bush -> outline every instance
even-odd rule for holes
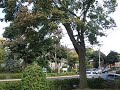
[[[104,89],[103,84],[104,82],[105,84],[105,80],[101,78],[98,78],[94,79],[90,79],[88,80],[88,84],[89,88],[94,89]]]
[[[20,73],[3,73],[1,74],[0,75],[0,79],[18,79],[22,77],[22,74]]]
[[[74,90],[72,89],[78,88],[79,83],[79,79],[78,78],[74,78],[72,79],[56,80],[47,80],[46,88],[43,87],[46,86],[42,84],[44,86],[40,86],[43,88],[38,89],[40,88],[35,85],[37,84],[34,84],[36,87],[33,89],[33,82],[34,83],[36,83],[36,80],[31,81],[32,84],[28,84],[30,85],[26,87],[29,87],[28,89],[25,88],[26,86],[25,85],[27,84],[24,84],[24,89],[23,88],[23,83],[22,81],[22,85],[20,81],[3,82],[0,82],[0,90],[21,90],[21,84],[22,86],[22,90]],[[97,89],[95,90],[100,89],[105,89],[109,90],[107,89],[115,90],[119,90],[120,88],[120,79],[117,79],[117,84],[116,81],[106,81],[100,78],[96,79],[88,79],[88,87],[91,89]],[[42,83],[38,83],[40,84]]]
[[[20,81],[14,81],[10,82],[0,82],[0,90],[21,90],[21,85]]]
[[[117,81],[105,81],[103,84],[104,89],[107,89],[118,90],[118,88],[120,85],[115,82]]]
[[[43,70],[40,66],[33,64],[34,65],[29,65],[25,70],[23,73],[22,80],[21,85],[22,83],[22,90],[48,90],[46,78],[46,76],[43,72]]]
[[[117,77],[116,81],[117,87],[118,88],[120,89],[120,77]]]
[[[75,86],[78,87],[79,83],[79,79],[77,78],[73,78],[75,79],[68,79],[60,80],[56,80],[52,81],[52,89],[50,90],[71,90],[75,88]],[[51,82],[50,80],[49,82]]]
[[[5,67],[2,67],[0,64],[0,73],[6,72],[5,71]]]

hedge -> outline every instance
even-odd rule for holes
[[[21,78],[22,74],[23,73],[3,73],[1,74],[0,75],[0,79],[17,79]]]
[[[79,79],[73,78],[75,79],[71,79],[57,80],[49,80],[47,81],[49,86],[50,90],[75,90],[73,89],[78,88],[79,83]],[[106,81],[100,78],[98,79],[89,79],[88,81],[88,85],[90,89],[97,89],[95,90],[100,89],[105,89],[110,90],[108,89],[116,90],[120,90],[120,87],[117,86],[120,86],[120,79],[119,82],[116,83],[115,81]],[[21,90],[21,82],[19,81],[16,81],[12,82],[0,82],[0,90]]]
[[[21,82],[19,81],[14,81],[10,82],[0,82],[0,90],[21,90]]]

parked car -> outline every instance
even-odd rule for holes
[[[102,69],[102,73],[108,73],[109,70],[110,72],[110,68],[107,67]]]
[[[97,73],[95,72],[97,71],[86,71],[87,78],[91,79],[94,78],[99,78],[99,74]]]
[[[103,78],[105,80],[116,80],[119,76],[120,78],[120,74],[110,73],[106,73],[108,74],[102,74],[101,73],[100,78]]]
[[[97,69],[94,71],[98,74],[101,74],[102,72],[102,70],[101,69]]]
[[[99,68],[95,70],[97,74],[98,72],[100,74],[105,73],[109,73],[107,72],[111,69],[107,67],[106,68],[100,67],[102,68]]]

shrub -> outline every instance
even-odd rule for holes
[[[120,85],[115,82],[117,81],[105,81],[103,84],[104,89],[107,89],[118,90],[118,86]]]
[[[118,88],[120,89],[120,77],[117,77],[116,81],[117,87]]]
[[[5,67],[2,67],[0,64],[0,73],[6,72],[5,71]]]
[[[21,78],[22,74],[20,73],[3,73],[1,74],[0,75],[0,79],[17,79]]]
[[[79,79],[77,78],[72,78],[74,79],[70,79],[58,80],[50,81],[48,82],[52,82],[52,89],[50,90],[71,90],[75,88],[76,85],[76,88],[79,84]]]
[[[24,85],[24,90],[73,90],[76,88],[78,88],[79,83],[79,79],[78,78],[74,78],[72,79],[56,80],[47,80],[47,84],[45,89],[43,89],[44,86],[43,84],[43,88],[41,85],[42,88],[38,89],[40,88],[36,87],[34,89],[30,89],[32,87],[33,86],[30,86],[31,85],[34,85],[32,84],[29,85],[29,87],[29,89],[27,89],[25,89],[26,85],[25,87]],[[91,89],[95,89],[95,90],[99,89],[103,89],[107,90],[105,89],[109,90],[107,89],[115,90],[119,90],[120,88],[120,79],[117,79],[117,84],[116,81],[106,81],[100,78],[97,79],[89,79],[88,82],[88,87]],[[21,90],[21,82],[19,81],[13,81],[9,82],[0,82],[0,90]],[[23,81],[22,83],[22,90],[23,90]],[[34,81],[30,82],[33,83],[37,83]]]
[[[43,70],[40,66],[33,64],[34,65],[29,65],[25,70],[23,73],[22,80],[21,85],[22,83],[22,90],[48,90],[46,78],[45,73],[44,75]]]
[[[88,80],[88,84],[89,88],[94,89],[103,89],[104,87],[103,86],[103,82],[104,84],[105,80],[101,78],[97,78],[95,79],[90,79]]]
[[[49,81],[51,85],[50,84],[51,90],[72,90],[76,88],[78,88],[79,84],[79,78],[74,78],[70,79],[58,80],[50,81],[52,80]],[[116,89],[116,84],[113,82],[109,83],[111,82],[106,81],[101,78],[97,78],[95,79],[88,79],[88,87],[91,89]]]
[[[0,82],[0,90],[21,90],[21,85],[20,81],[14,81],[10,82]]]

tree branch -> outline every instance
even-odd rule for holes
[[[71,41],[72,41],[72,43],[77,53],[78,55],[79,53],[79,48],[78,50],[79,45],[75,39],[73,33],[72,29],[71,28],[69,23],[64,23],[66,24],[62,24],[64,25],[69,36]]]
[[[59,2],[62,6],[63,7],[58,7],[55,2],[56,1],[52,0],[56,7],[61,10],[62,10],[63,8],[66,12],[67,11],[78,18],[79,18],[76,14],[65,7],[60,0],[58,0]],[[62,8],[62,9],[61,9],[61,8]]]

